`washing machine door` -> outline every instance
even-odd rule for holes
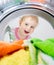
[[[10,27],[14,27],[17,26],[17,24],[15,24],[19,17],[20,18],[21,16],[23,16],[23,15],[34,15],[39,17],[39,22],[40,22],[40,25],[39,28],[37,28],[37,30],[34,32],[34,34],[32,34],[32,37],[34,36],[35,37],[36,34],[36,37],[41,38],[41,39],[46,39],[46,38],[54,37],[54,33],[53,32],[54,32],[54,12],[51,10],[43,6],[40,5],[36,5],[36,4],[23,4],[23,5],[19,5],[8,9],[8,10],[5,11],[5,12],[0,16],[0,40],[4,40],[4,36],[5,34],[4,33],[5,33],[5,30],[6,30],[7,26],[10,25]],[[44,22],[46,22],[45,24]],[[48,23],[49,25],[47,25]],[[51,31],[51,33],[49,33]],[[53,29],[51,30],[51,29]],[[10,24],[11,23],[11,24]],[[50,30],[50,31],[49,31]],[[48,31],[48,32],[47,31]]]

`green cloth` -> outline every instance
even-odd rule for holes
[[[43,41],[39,39],[34,38],[29,41],[33,41],[31,43],[40,50],[44,52],[42,53],[44,53],[52,57],[53,59],[54,57],[54,38],[50,38],[45,40],[46,41]]]

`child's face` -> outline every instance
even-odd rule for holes
[[[25,20],[21,22],[20,26],[19,30],[20,29],[22,34],[25,35],[31,35],[29,34],[33,33],[34,30],[37,25],[37,24],[36,20],[33,20],[29,18],[25,19]]]

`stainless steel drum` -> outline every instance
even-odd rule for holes
[[[4,11],[5,12],[1,15],[0,16],[0,40],[3,40],[4,36],[4,32],[8,23],[12,20],[23,15],[31,14],[34,15],[41,17],[49,22],[53,29],[54,27],[54,11],[44,6],[30,3],[28,4],[26,4],[15,6]],[[43,20],[43,22],[44,22],[44,21]],[[54,35],[53,34],[53,36],[54,36]]]

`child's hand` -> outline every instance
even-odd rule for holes
[[[24,43],[22,45],[26,51],[27,50],[29,49],[29,44],[28,40],[24,40]]]

